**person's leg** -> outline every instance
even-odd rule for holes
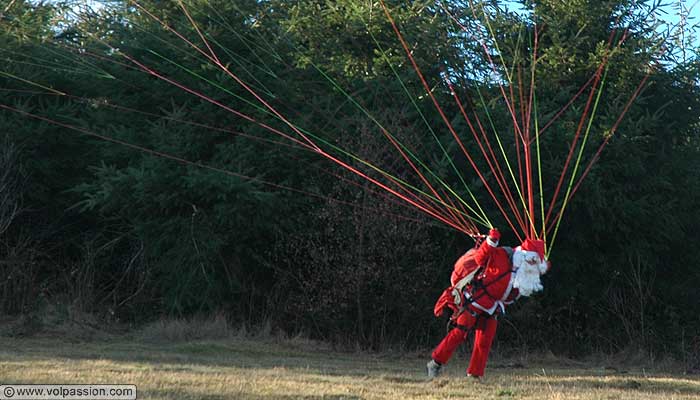
[[[432,354],[432,359],[440,365],[447,363],[459,345],[466,340],[469,331],[473,326],[476,320],[476,318],[468,311],[464,311],[457,319],[458,327],[453,328],[449,332],[434,350]]]
[[[486,365],[491,345],[495,336],[497,325],[497,321],[495,317],[482,317],[476,322],[474,344],[469,366],[467,370],[467,375],[475,377],[480,377],[484,375]]]

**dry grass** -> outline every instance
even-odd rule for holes
[[[526,366],[509,366],[508,360],[493,360],[483,381],[474,383],[463,376],[465,358],[463,354],[447,367],[445,376],[434,382],[428,382],[424,376],[425,355],[376,355],[335,353],[315,343],[301,340],[255,340],[233,336],[222,340],[167,343],[121,338],[106,341],[74,342],[56,339],[0,339],[0,382],[31,383],[94,383],[137,384],[140,399],[304,399],[308,400],[409,399],[622,399],[638,400],[653,399],[700,399],[700,377],[634,371],[617,371],[579,365],[573,367],[557,366],[550,361],[532,362]]]
[[[218,314],[210,317],[203,317],[192,319],[162,319],[151,323],[143,327],[139,332],[138,338],[147,341],[167,342],[184,341],[210,339],[227,339],[236,333],[229,325],[223,314]]]

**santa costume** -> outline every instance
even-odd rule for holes
[[[474,330],[474,344],[467,372],[468,377],[483,377],[489,353],[496,331],[498,314],[505,312],[505,306],[512,303],[521,295],[526,296],[541,290],[540,276],[547,271],[549,265],[544,256],[544,243],[540,240],[527,240],[520,246],[514,249],[507,247],[498,247],[500,233],[493,228],[484,242],[476,249],[471,249],[457,260],[451,278],[452,286],[445,290],[435,306],[435,316],[441,316],[446,307],[453,311],[451,321],[454,326],[439,344],[432,353],[432,359],[427,366],[429,378],[439,375],[440,367],[448,362],[457,347],[466,340],[470,331]]]

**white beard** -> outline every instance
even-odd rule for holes
[[[540,280],[540,275],[546,272],[547,268],[546,261],[542,261],[537,253],[523,250],[519,246],[514,250],[513,258],[514,274],[513,287],[518,289],[521,296],[529,296],[533,293],[544,290]],[[536,260],[536,263],[531,264],[526,261]]]

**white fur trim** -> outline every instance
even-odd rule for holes
[[[526,251],[519,247],[515,249],[513,257],[514,276],[513,287],[518,288],[519,292],[522,296],[529,296],[533,293],[543,290],[543,287],[540,281],[540,275],[546,272],[546,261],[542,261],[536,252]]]
[[[481,305],[477,302],[473,302],[472,305],[477,308],[481,310],[490,315],[493,314],[496,309],[499,305],[500,302],[495,302],[492,307],[488,308],[488,309]]]
[[[489,237],[487,235],[486,242],[492,247],[497,247],[498,245],[498,240],[494,241]]]

